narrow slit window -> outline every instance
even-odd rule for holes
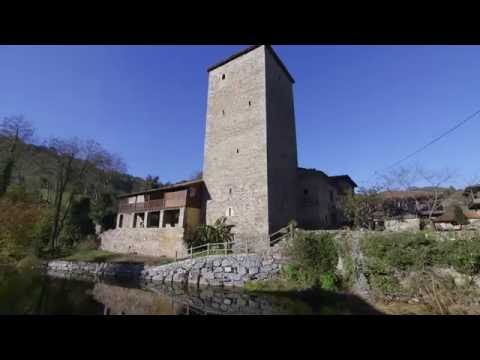
[[[230,197],[232,194],[232,190],[230,187],[229,192]]]
[[[226,76],[225,74],[222,74],[222,80],[225,80]]]
[[[222,110],[222,115],[225,116],[225,110]]]
[[[251,107],[251,101],[248,102],[249,107]]]
[[[239,153],[239,149],[237,147],[236,152],[238,155]]]

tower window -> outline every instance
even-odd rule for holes
[[[230,187],[229,192],[230,197],[232,194],[232,190]]]
[[[236,152],[238,155],[239,153],[239,149],[237,147]]]
[[[304,189],[304,195],[308,195],[308,189]]]
[[[249,107],[251,107],[251,101],[248,102]]]
[[[222,110],[222,115],[225,116],[225,110]]]
[[[225,74],[222,74],[222,79],[223,81],[226,77]]]
[[[230,217],[234,216],[234,212],[232,208],[233,207],[228,207],[226,212],[226,216],[229,217]]]

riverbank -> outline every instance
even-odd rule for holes
[[[269,280],[276,277],[285,261],[280,255],[266,253],[259,254],[213,255],[160,265],[148,265],[144,263],[104,262],[94,262],[55,260],[47,263],[47,272],[52,273],[60,273],[67,277],[74,276],[92,277],[101,279],[109,277],[127,279],[145,282],[190,284],[197,287],[201,285],[212,286],[242,287],[249,281]]]

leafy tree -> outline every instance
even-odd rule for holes
[[[116,202],[114,197],[112,193],[105,193],[100,195],[97,201],[92,202],[91,206],[90,217],[94,223],[100,225],[102,228],[102,230],[106,230],[111,229],[115,227],[116,209]]]
[[[341,206],[344,216],[353,227],[359,227],[371,229],[375,228],[375,214],[381,207],[382,201],[379,192],[376,188],[369,189],[361,188],[357,194],[348,194],[342,197],[341,202]]]
[[[41,164],[43,171],[51,180],[53,184],[54,194],[53,206],[52,231],[50,238],[50,246],[51,250],[55,249],[57,243],[74,200],[76,196],[86,192],[85,180],[93,173],[106,169],[109,170],[111,165],[110,161],[111,157],[99,144],[93,141],[89,141],[83,142],[76,138],[65,140],[57,138],[53,138],[46,143],[46,146],[54,156],[52,161],[46,164]]]
[[[202,245],[209,243],[218,243],[229,242],[233,241],[234,237],[232,230],[235,225],[227,224],[227,217],[221,217],[217,219],[213,225],[202,224],[197,227],[193,235],[193,236],[185,238],[186,245],[189,247],[194,247]]]
[[[70,246],[79,242],[88,236],[94,234],[95,230],[94,225],[90,217],[90,199],[87,197],[80,197],[73,201],[68,214],[65,225],[62,232],[62,236],[65,244]]]
[[[20,149],[22,144],[33,136],[33,128],[30,122],[23,119],[23,117],[5,117],[0,125],[0,136],[7,140],[3,144],[5,148],[6,156],[5,163],[1,169],[0,186],[0,196],[2,196],[6,193],[7,189],[11,182],[13,171],[20,154]]]

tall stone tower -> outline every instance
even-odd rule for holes
[[[295,194],[297,166],[297,153],[293,95],[293,78],[270,46],[262,45],[248,48],[209,68],[208,98],[203,177],[207,190],[206,220],[209,225],[222,216],[227,216],[228,222],[234,224],[235,240],[248,240],[253,249],[260,250],[268,246],[268,235],[286,225],[291,220],[296,218],[296,199]]]

